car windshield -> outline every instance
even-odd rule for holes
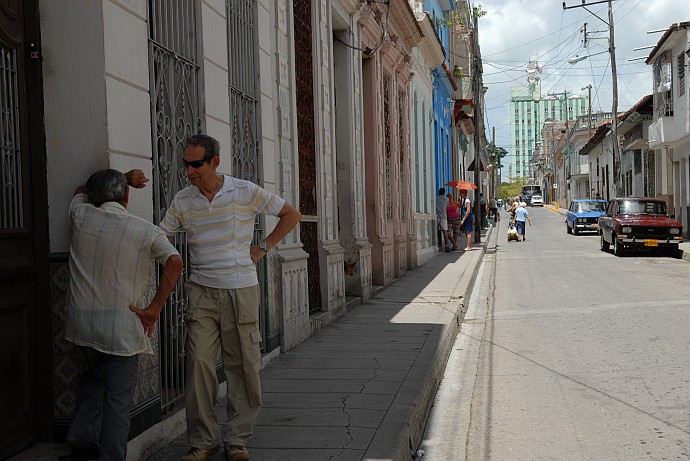
[[[625,214],[643,214],[666,215],[666,202],[650,201],[627,200],[620,203],[620,213]]]
[[[605,202],[596,202],[577,202],[577,212],[589,212],[596,211],[605,212]]]

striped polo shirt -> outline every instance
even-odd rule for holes
[[[201,285],[214,288],[231,289],[250,287],[258,284],[256,269],[250,255],[250,248],[253,238],[255,219],[258,214],[278,215],[285,202],[281,197],[266,190],[249,181],[237,179],[223,174],[224,184],[210,203],[197,186],[189,186],[177,193],[164,218],[160,225],[161,229],[171,237],[177,230],[186,230],[191,270],[190,280]]]
[[[78,194],[72,200],[69,211],[72,234],[69,259],[70,283],[67,305],[66,339],[76,344],[91,347],[105,353],[121,356],[130,356],[140,353],[154,354],[149,339],[145,334],[141,321],[137,315],[129,310],[129,304],[145,309],[154,294],[149,292],[152,279],[153,259],[163,265],[170,255],[179,254],[159,227],[129,213],[118,202],[107,202],[98,207],[92,205],[85,194]]]

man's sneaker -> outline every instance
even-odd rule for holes
[[[242,446],[232,445],[233,446],[226,447],[225,450],[227,461],[249,461],[249,454],[246,448]]]
[[[208,449],[193,447],[188,451],[186,455],[181,458],[181,461],[206,461],[209,456],[212,456],[219,452],[220,448],[218,444],[215,447]]]

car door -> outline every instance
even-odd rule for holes
[[[612,235],[612,231],[615,226],[615,223],[613,218],[617,212],[617,203],[615,200],[611,200],[608,204],[606,214],[601,226],[601,231],[604,238],[607,242],[613,243]]]
[[[576,202],[571,202],[571,203],[568,210],[566,214],[566,225],[570,227],[574,228],[574,211],[576,204]]]

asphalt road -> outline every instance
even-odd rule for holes
[[[496,251],[485,256],[465,321],[452,352],[420,449],[424,451],[424,460],[637,460],[690,459],[690,262],[642,253],[620,258],[600,251],[597,234],[566,235],[563,217],[547,209],[528,208],[533,225],[527,229],[526,242],[506,242],[504,220],[497,234]]]

